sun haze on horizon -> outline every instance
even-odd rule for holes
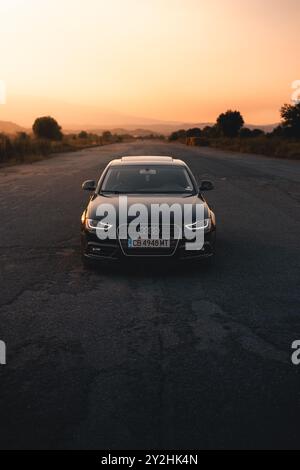
[[[101,109],[110,120],[114,109],[125,123],[129,116],[170,121],[195,122],[215,121],[217,115],[229,108],[240,110],[248,123],[263,124],[278,122],[280,105],[291,100],[291,83],[300,77],[298,56],[299,46],[300,2],[296,0],[209,0],[84,0],[2,0],[0,6],[1,28],[0,34],[1,60],[0,79],[5,80],[7,91],[7,104],[0,106],[0,119],[18,122],[29,126],[37,111],[49,109],[63,123],[72,123],[72,113],[65,103],[73,103],[82,108],[82,123],[96,124]]]

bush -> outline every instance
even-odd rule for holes
[[[188,137],[186,141],[187,145],[194,146],[209,146],[210,142],[209,139],[201,137]]]
[[[279,137],[271,137],[264,135],[257,137],[229,139],[224,138],[211,140],[211,145],[218,148],[245,153],[259,154],[267,156],[283,158],[300,159],[300,143],[295,140],[290,140]]]
[[[247,138],[252,137],[252,132],[249,128],[245,128],[245,127],[241,129],[239,133],[240,138]]]
[[[88,137],[88,133],[86,131],[82,131],[78,134],[78,138],[81,139],[87,139]]]
[[[183,129],[181,129],[177,131],[171,133],[168,139],[171,143],[171,141],[175,141],[179,140],[180,141],[185,142],[186,136],[186,131]]]
[[[202,137],[209,138],[215,138],[219,136],[220,135],[220,131],[216,124],[213,126],[205,126],[202,130]]]
[[[265,135],[265,132],[261,129],[255,129],[251,132],[251,136],[253,137],[257,137]]]
[[[20,133],[14,137],[10,137],[4,134],[0,134],[0,163],[4,163],[10,161],[23,162],[30,157],[37,155],[48,155],[52,150],[51,142],[48,140],[38,139],[34,139],[25,133]]]
[[[111,142],[112,138],[113,137],[111,132],[109,131],[104,131],[102,134],[102,138],[104,142]]]
[[[201,136],[201,132],[200,128],[191,128],[186,131],[186,137],[189,138],[195,137],[199,137]]]
[[[72,134],[64,136],[62,140],[57,141],[53,140],[37,138],[27,134],[24,131],[14,136],[9,136],[5,134],[0,134],[0,164],[7,163],[16,163],[31,162],[54,153],[76,150],[91,146],[102,145],[102,141],[101,137],[95,134],[88,134],[88,138],[86,140],[74,139],[74,135]]]
[[[63,135],[61,131],[61,128],[55,119],[49,116],[43,116],[45,117],[40,117],[36,119],[32,127],[34,134],[37,138],[53,140],[61,140]]]

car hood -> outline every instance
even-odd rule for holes
[[[185,204],[193,205],[193,212],[195,215],[196,209],[196,205],[199,204],[203,205],[205,219],[209,214],[209,210],[208,206],[201,196],[197,195],[185,195],[181,194],[167,195],[161,195],[157,194],[153,195],[146,194],[140,195],[134,194],[136,195],[126,195],[127,199],[127,206],[135,204],[142,204],[146,206],[149,214],[151,209],[151,204],[166,204],[170,207],[173,204],[179,204],[182,208],[182,213]],[[119,203],[121,195],[109,194],[111,195],[94,195],[91,199],[87,209],[87,217],[93,219],[97,219],[97,208],[103,204],[110,204],[114,206],[118,218],[119,210]],[[172,219],[172,213],[171,215],[171,221]]]

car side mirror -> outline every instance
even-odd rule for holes
[[[214,189],[214,186],[212,182],[207,180],[203,180],[200,185],[199,190],[199,192],[208,191]]]
[[[93,180],[87,180],[83,182],[82,187],[83,190],[91,191],[95,191],[96,189],[96,182]]]

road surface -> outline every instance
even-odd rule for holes
[[[7,365],[0,365],[0,448],[164,449],[221,448],[300,448],[300,367],[291,363],[291,343],[300,337],[299,241],[300,163],[158,142],[146,141],[126,144],[118,144],[66,154],[33,164],[0,169],[0,339],[7,344]],[[150,154],[171,155],[183,158],[191,167],[198,179],[211,179],[217,188],[206,196],[215,211],[218,223],[217,258],[213,267],[182,267],[171,271],[161,265],[150,268],[145,266],[85,271],[81,264],[79,249],[79,220],[87,199],[80,186],[83,179],[97,179],[108,160],[124,155]]]

